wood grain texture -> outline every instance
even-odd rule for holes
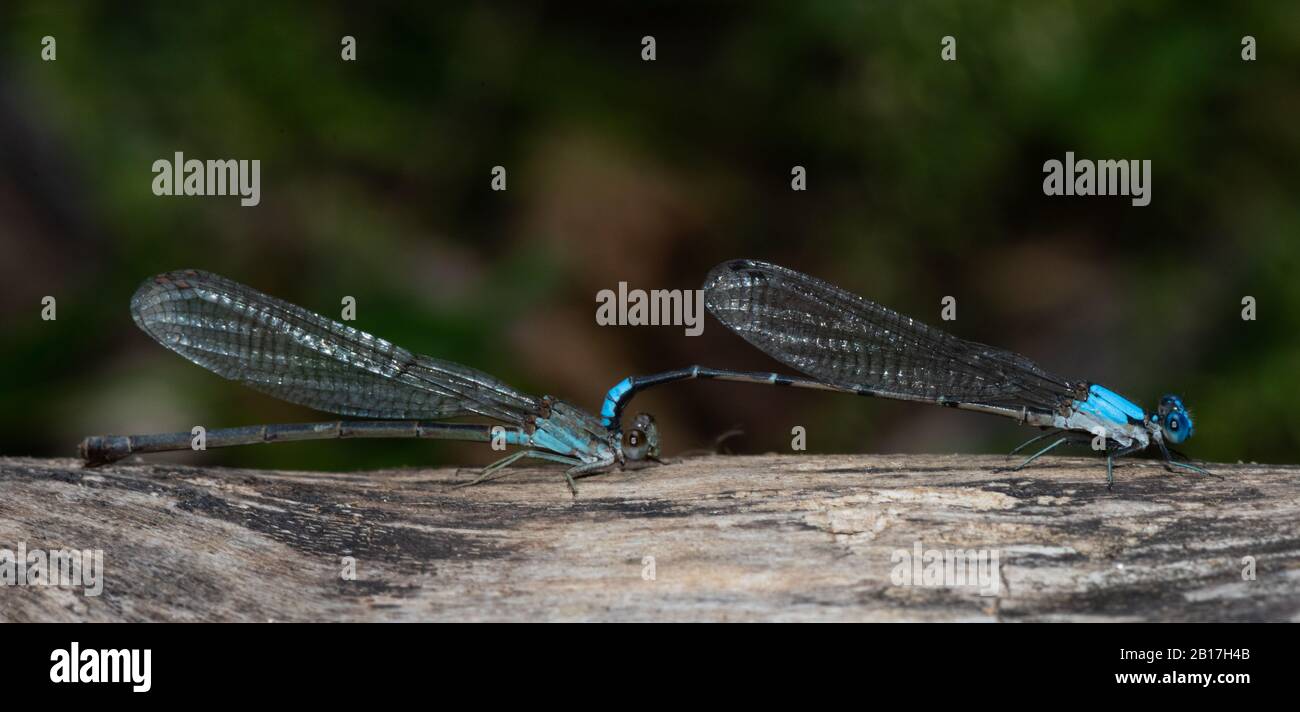
[[[86,597],[79,588],[0,586],[0,621],[796,620],[867,620],[1300,620],[1300,467],[1214,464],[1222,479],[1166,473],[1155,461],[1128,462],[1118,471],[1115,492],[1106,492],[1102,463],[1088,458],[1050,458],[1020,473],[998,473],[1001,456],[770,456],[711,457],[581,480],[579,497],[571,497],[557,469],[520,469],[505,479],[470,488],[451,488],[472,474],[451,469],[332,473],[207,469],[143,462],[88,469],[71,460],[0,459],[0,549],[102,548],[106,579],[100,596]],[[982,596],[972,587],[895,585],[898,552],[913,552],[918,544],[925,550],[996,549],[999,559],[997,596]],[[357,580],[342,579],[343,556],[356,558]],[[1255,580],[1243,580],[1244,556],[1255,561]],[[654,559],[654,579],[645,580],[647,556]]]

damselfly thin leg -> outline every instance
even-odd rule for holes
[[[565,475],[574,494],[576,497],[576,487],[574,479],[600,474],[604,471],[600,468],[594,467],[590,464],[580,464],[566,471]]]
[[[1144,446],[1137,444],[1113,451],[1107,451],[1107,481],[1108,491],[1113,490],[1113,464],[1115,459],[1122,457],[1144,448]]]
[[[1180,462],[1172,459],[1169,450],[1163,441],[1158,440],[1164,459],[1165,467],[1167,471],[1174,472],[1174,467],[1182,468],[1205,475],[1222,479],[1221,476],[1192,464]]]
[[[1049,437],[1065,432],[1060,429],[1052,429],[1047,432],[1037,436],[1021,444],[1008,453],[1006,457],[1009,459],[1014,455],[1033,443],[1038,442]]]
[[[1017,466],[1010,468],[997,468],[994,472],[1014,472],[1019,471],[1041,456],[1061,445],[1073,439],[1067,436],[1060,438],[1051,444],[1029,457]]]
[[[476,478],[468,482],[456,484],[452,488],[459,488],[471,486],[502,477],[509,473],[505,471],[505,468],[523,458],[534,458],[564,464],[573,467],[582,465],[580,460],[548,452],[537,450],[523,450],[508,455],[485,467]],[[571,492],[576,496],[576,486],[571,475],[566,471],[565,476]]]

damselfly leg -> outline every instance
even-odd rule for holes
[[[1032,455],[1015,467],[1007,468],[996,468],[994,472],[1013,472],[1020,471],[1035,460],[1059,446],[1075,439],[1067,435],[1058,439],[1051,444]],[[1041,437],[1034,440],[1042,439]]]
[[[1066,431],[1059,429],[1051,429],[1046,432],[1022,443],[1007,454],[1007,460],[1028,446],[1042,440],[1059,434]]]
[[[1221,476],[1190,463],[1180,462],[1173,459],[1169,449],[1164,442],[1158,440],[1164,459],[1165,469],[1170,472],[1175,472],[1174,468],[1181,468],[1205,475],[1222,479]]]
[[[1145,447],[1141,445],[1132,445],[1107,452],[1107,485],[1108,491],[1112,491],[1114,482],[1113,473],[1115,459],[1119,458],[1140,450]]]
[[[483,468],[474,480],[454,485],[453,489],[471,486],[502,477],[510,473],[504,468],[524,458],[531,458],[560,463],[573,467],[582,465],[580,460],[540,450],[521,450],[504,457]],[[576,485],[570,472],[566,470],[565,477],[572,494],[577,495]]]

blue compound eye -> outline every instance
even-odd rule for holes
[[[1167,394],[1162,397],[1159,404],[1158,412],[1162,415],[1166,414],[1172,411],[1180,411],[1185,409],[1181,400],[1177,395]]]
[[[1164,434],[1166,439],[1174,444],[1178,444],[1184,441],[1191,435],[1192,429],[1192,424],[1186,413],[1180,410],[1169,412],[1165,418],[1163,424]]]

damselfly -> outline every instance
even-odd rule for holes
[[[801,387],[928,403],[1004,416],[1048,431],[1014,449],[1013,454],[1038,441],[1053,440],[1013,469],[1017,471],[1063,443],[1096,440],[1105,446],[1108,486],[1113,484],[1114,459],[1158,445],[1167,469],[1180,468],[1210,475],[1200,467],[1172,459],[1167,443],[1180,444],[1193,434],[1193,421],[1179,396],[1165,395],[1152,415],[1104,386],[1057,377],[1022,355],[954,337],[823,281],[780,266],[752,260],[733,260],[713,268],[703,286],[707,308],[716,318],[759,349],[808,377],[726,370],[696,366],[653,375],[625,379],[609,391],[602,408],[603,422],[615,433],[619,432],[621,411],[636,392],[663,383],[698,378]]]
[[[205,431],[204,448],[272,442],[356,437],[379,438],[423,438],[491,442],[523,448],[486,467],[473,482],[479,482],[524,457],[567,464],[566,481],[575,492],[574,478],[604,472],[632,461],[658,458],[658,436],[652,417],[639,414],[627,445],[594,416],[564,401],[521,393],[485,373],[456,363],[413,353],[394,344],[220,276],[195,269],[162,274],[145,281],[130,301],[135,323],[158,342],[199,366],[277,398],[319,410],[368,420],[249,426]],[[192,449],[192,432],[85,438],[79,449],[88,466],[108,463],[132,454]],[[487,417],[507,426],[430,421],[470,415]]]

